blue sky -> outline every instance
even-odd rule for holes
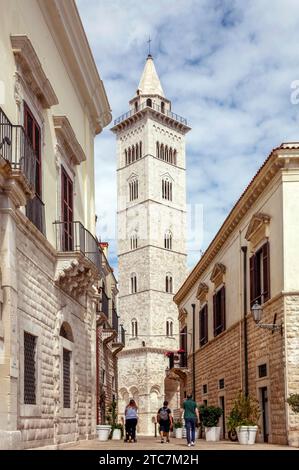
[[[139,0],[77,0],[79,11],[112,109],[113,119],[128,110],[128,102],[135,93],[146,59],[148,34],[152,37],[152,52],[165,94],[172,102],[172,110],[187,118],[193,129],[187,136],[187,207],[197,207],[203,216],[196,233],[200,236],[188,242],[188,263],[190,268],[199,260],[201,250],[205,249],[220,227],[232,206],[272,149],[282,142],[299,140],[299,105],[291,102],[292,82],[299,79],[299,6],[297,0],[223,0],[153,0],[146,2]],[[98,234],[109,241],[111,261],[116,266],[115,220],[116,208],[116,172],[115,137],[108,128],[96,138],[96,202],[98,218]]]

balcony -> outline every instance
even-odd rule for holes
[[[98,317],[97,321],[99,325],[106,325],[109,320],[109,298],[103,288],[100,289],[101,294],[100,295],[100,299],[98,303],[97,311]]]
[[[19,125],[13,125],[8,118],[1,107],[0,110],[0,165],[1,173],[3,170],[7,181],[7,189],[12,190],[12,186],[15,186],[15,182],[18,182],[26,196],[15,201],[17,205],[25,205],[27,197],[31,197],[34,195],[35,179],[35,153],[30,141],[26,135],[23,127]]]
[[[166,353],[169,359],[169,366],[167,369],[167,376],[173,375],[177,375],[181,378],[185,377],[188,372],[188,370],[187,365],[188,367],[187,358],[187,353],[185,352],[179,352],[177,353],[173,352],[170,352]]]
[[[56,276],[56,282],[63,289],[71,295],[77,298],[87,293],[92,287],[95,282],[99,278],[101,267],[101,255],[96,238],[84,227],[82,223],[78,221],[70,222],[61,222],[57,221],[53,223],[56,230],[56,248],[58,253],[57,257]]]
[[[125,346],[125,331],[123,325],[120,325],[118,329],[118,333],[115,339],[114,338],[113,349],[113,355],[117,355]]]
[[[186,119],[180,116],[179,115],[168,110],[162,110],[160,106],[159,106],[154,103],[150,106],[145,103],[147,102],[143,103],[135,109],[135,108],[123,114],[116,119],[114,121],[114,126],[116,126],[122,122],[143,110],[148,109],[148,110],[152,110],[183,125],[188,127],[187,121]]]
[[[29,200],[26,206],[26,215],[28,218],[38,229],[44,236],[46,235],[45,222],[45,209],[44,204],[38,195],[35,195],[34,199]]]

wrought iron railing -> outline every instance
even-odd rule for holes
[[[16,170],[24,174],[30,186],[33,188],[35,187],[35,169],[36,159],[35,152],[30,141],[26,135],[23,127],[19,125],[13,125],[8,118],[1,107],[0,109],[0,157],[1,157],[9,162],[13,170]]]
[[[114,125],[116,125],[135,114],[140,111],[146,108],[152,109],[175,120],[176,121],[181,123],[185,125],[187,125],[187,120],[179,115],[168,110],[162,110],[162,108],[154,103],[150,106],[145,102],[139,106],[123,114],[116,119],[114,121]]]
[[[118,317],[116,309],[113,308],[112,311],[112,326],[114,330],[118,333],[119,326],[118,325],[118,321],[119,317]]]
[[[169,361],[169,369],[171,369],[175,367],[184,368],[188,367],[187,366],[187,353],[185,352],[181,353],[168,353]]]
[[[35,197],[27,202],[26,209],[26,215],[29,219],[38,229],[43,235],[46,235],[45,220],[45,206],[43,202],[38,195],[35,195]]]
[[[187,366],[187,353],[185,352],[179,354],[179,366],[182,368],[186,368]]]
[[[109,316],[109,298],[103,289],[102,288],[101,297],[101,311],[107,318],[108,320]]]
[[[96,238],[84,227],[82,223],[78,221],[66,222],[55,221],[54,224],[56,228],[56,245],[57,251],[64,252],[80,252],[90,261],[94,264],[100,272],[101,266],[101,255]]]

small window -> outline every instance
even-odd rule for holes
[[[173,279],[171,275],[172,274],[168,274],[166,275],[165,284],[166,284],[165,287],[166,293],[173,293]]]
[[[173,335],[173,321],[171,320],[167,320],[166,325],[166,336],[168,337],[172,337]]]
[[[203,401],[204,406],[208,406],[208,402],[206,399],[204,400]]]
[[[165,104],[162,100],[161,105],[161,112],[164,113],[165,113]]]
[[[24,331],[24,404],[36,404],[36,337]]]
[[[266,364],[262,364],[258,366],[258,374],[259,378],[262,378],[267,376],[267,364],[265,363]]]
[[[133,233],[135,234],[132,234],[130,241],[131,241],[131,250],[137,249],[138,244],[138,240],[137,233]]]
[[[139,111],[138,110],[138,105],[137,100],[134,105],[135,112]]]
[[[105,369],[102,369],[102,384],[105,385],[106,385],[106,373]]]
[[[63,404],[64,408],[70,408],[71,406],[71,380],[70,376],[71,364],[71,352],[64,348],[63,349]]]
[[[137,277],[135,273],[134,272],[131,276],[131,294],[133,294],[137,292]]]
[[[172,235],[170,231],[169,231],[165,233],[164,238],[164,248],[169,249],[167,250],[172,250]]]
[[[131,323],[132,333],[132,337],[134,338],[138,336],[138,324],[136,319],[133,319]]]
[[[172,201],[172,183],[167,177],[166,179],[162,179],[162,199]]]
[[[149,107],[152,107],[152,101],[149,97],[146,101],[146,105]]]
[[[203,387],[203,394],[207,394],[208,392],[208,388],[207,384],[204,384]]]
[[[218,335],[225,330],[225,288],[224,286],[216,292],[213,297],[213,306],[214,326],[214,336]]]
[[[138,180],[136,179],[132,181],[130,181],[129,186],[129,198],[130,202],[134,200],[138,199]]]
[[[219,380],[219,389],[224,389],[225,385],[225,382],[223,378]]]

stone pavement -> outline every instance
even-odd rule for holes
[[[188,450],[267,450],[299,450],[299,449],[283,445],[279,445],[260,443],[253,445],[242,445],[230,441],[208,442],[202,439],[196,441],[195,447],[188,447],[186,444],[186,440],[180,439],[172,438],[170,443],[161,444],[160,439],[153,437],[139,437],[137,443],[126,443],[122,441],[108,440],[110,441],[101,441],[97,440],[81,441],[77,443],[68,445],[62,447],[66,450],[127,450],[131,451],[136,450],[158,450],[162,451],[175,450],[180,450],[184,452]]]

